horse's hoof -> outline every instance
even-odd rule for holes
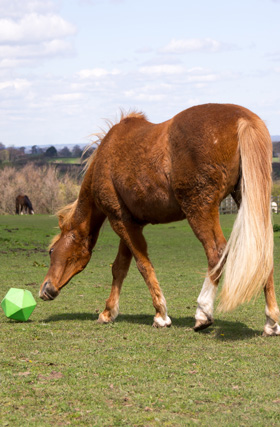
[[[194,328],[193,328],[195,332],[197,332],[205,329],[212,325],[214,321],[213,319],[209,319],[205,322],[200,321],[202,320],[196,320],[196,322]]]
[[[158,316],[159,317],[154,317],[154,322],[152,326],[156,328],[159,328],[170,327],[172,322],[171,323],[171,319],[167,315],[165,319],[162,318],[162,317]]]
[[[280,336],[280,327],[276,322],[275,325],[273,327],[269,325],[265,325],[264,330],[262,336],[265,337]]]
[[[97,323],[102,324],[107,324],[112,322],[112,320],[104,316],[103,313],[100,313],[98,319],[97,318]]]
[[[171,323],[169,324],[160,325],[156,322],[153,322],[153,323],[152,327],[157,328],[164,328],[169,327],[167,328],[171,327]]]

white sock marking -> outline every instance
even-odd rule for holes
[[[207,275],[203,284],[203,286],[199,296],[197,300],[198,306],[196,312],[195,318],[198,320],[206,321],[210,318],[212,319],[213,318],[213,314],[214,302],[217,291],[217,287]]]

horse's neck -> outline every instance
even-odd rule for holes
[[[85,179],[82,185],[74,215],[74,220],[77,225],[81,230],[84,235],[92,238],[93,242],[93,247],[97,239],[99,231],[106,217],[97,207],[94,201],[91,190],[90,181],[89,179]]]

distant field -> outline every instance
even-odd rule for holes
[[[1,309],[0,316],[0,360],[1,364],[0,415],[3,426],[141,426],[150,427],[199,425],[206,426],[280,426],[279,365],[280,338],[262,338],[264,319],[264,296],[228,314],[217,314],[214,326],[200,333],[192,332],[196,303],[206,269],[206,258],[200,244],[185,222],[147,227],[145,233],[150,248],[149,252],[166,298],[173,324],[170,329],[152,329],[154,311],[149,293],[134,263],[124,284],[120,302],[120,315],[113,325],[100,325],[95,322],[110,292],[111,266],[117,251],[118,239],[107,223],[103,229],[89,265],[65,287],[55,301],[43,302],[36,296],[49,266],[47,246],[56,232],[57,218],[46,215],[20,216],[0,216],[0,300],[12,286],[31,290],[38,304],[29,321],[22,323],[7,319]],[[280,233],[275,233],[275,272],[278,300],[280,302]],[[229,236],[235,216],[223,215],[221,219],[225,235]],[[274,223],[280,223],[276,215]]]
[[[78,157],[76,158],[55,158],[49,159],[48,163],[53,163],[74,164],[79,164],[81,163],[81,159]]]

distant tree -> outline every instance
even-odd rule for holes
[[[71,153],[68,147],[66,146],[58,152],[59,156],[62,157],[71,157]]]
[[[96,146],[92,146],[88,148],[83,154],[83,158],[86,159],[91,156],[91,154],[95,151],[97,147]]]
[[[37,145],[33,145],[31,148],[31,154],[33,155],[37,155],[39,150]]]
[[[75,145],[72,150],[72,157],[81,157],[83,151],[80,147],[79,145]]]
[[[5,145],[4,144],[0,142],[0,150],[1,150],[5,149]]]
[[[57,157],[57,151],[55,147],[53,146],[51,146],[46,150],[45,155],[47,157]]]
[[[9,161],[9,153],[7,149],[1,149],[0,152],[0,162],[5,162]]]
[[[7,150],[9,154],[9,160],[12,162],[16,160],[17,159],[22,156],[22,154],[20,150],[12,146],[13,147],[8,147]]]

